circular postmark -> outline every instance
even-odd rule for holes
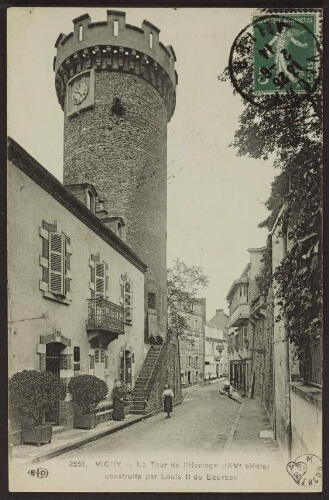
[[[317,456],[313,454],[305,454],[300,456],[294,461],[289,462],[286,467],[288,473],[296,483],[303,487],[307,488],[314,487],[321,485],[322,477],[322,460]]]
[[[298,102],[319,91],[322,72],[322,56],[321,45],[315,35],[316,29],[316,14],[290,14],[286,13],[285,15],[277,14],[254,16],[253,21],[237,35],[231,49],[229,59],[229,70],[231,81],[237,92],[241,94],[244,99],[257,106],[265,105],[267,107],[289,104],[293,100]]]

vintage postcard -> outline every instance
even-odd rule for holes
[[[323,42],[321,8],[276,9],[236,8],[90,8],[66,7],[16,7],[8,9],[8,234],[9,488],[11,492],[279,492],[313,493],[322,491],[322,149],[322,58]]]

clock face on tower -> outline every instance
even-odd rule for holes
[[[94,89],[95,85],[94,74],[94,70],[90,69],[79,73],[73,77],[67,82],[66,99],[66,108],[67,116],[71,118],[93,107],[94,105]]]
[[[88,92],[88,88],[86,83],[84,82],[77,82],[73,89],[72,96],[72,102],[77,105],[84,101],[86,97]]]

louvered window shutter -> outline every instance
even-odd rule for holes
[[[105,296],[105,264],[103,263],[95,263],[95,294],[96,298],[104,298]]]
[[[50,256],[49,263],[49,292],[59,295],[64,295],[64,254],[65,244],[64,235],[59,233],[51,232],[49,235],[49,252]]]
[[[132,301],[131,286],[131,282],[127,280],[124,284],[124,317],[125,321],[131,321],[132,317]]]

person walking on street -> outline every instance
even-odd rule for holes
[[[224,391],[228,396],[232,396],[232,388],[230,383],[227,379],[224,383],[224,388],[223,386]]]
[[[174,394],[172,390],[170,389],[169,385],[166,385],[165,388],[164,392],[163,390],[164,404],[164,412],[168,414],[167,415],[165,418],[170,418],[170,414],[172,411],[172,404],[174,396]]]

